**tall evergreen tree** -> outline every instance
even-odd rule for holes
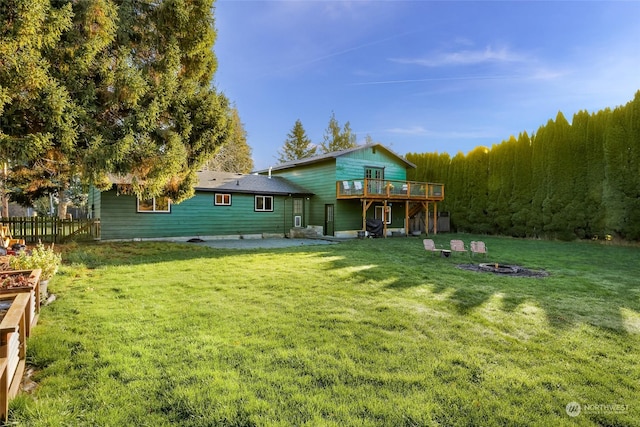
[[[517,140],[514,144],[513,158],[511,160],[511,179],[513,183],[513,191],[512,196],[509,202],[509,211],[511,214],[511,219],[512,227],[509,233],[515,237],[524,237],[533,235],[532,230],[528,229],[529,220],[529,216],[535,215],[531,210],[532,195],[534,191],[532,187],[532,148],[531,139],[525,131],[519,135]]]
[[[597,165],[592,163],[589,154],[590,147],[589,138],[589,123],[592,117],[585,111],[580,111],[573,116],[568,144],[571,155],[574,159],[569,161],[571,165],[571,171],[568,177],[570,181],[570,188],[566,203],[567,221],[567,230],[571,230],[572,234],[567,237],[580,238],[591,237],[590,224],[592,189],[589,188],[589,168],[598,169]],[[602,163],[601,159],[598,163]]]
[[[451,226],[460,231],[464,231],[469,229],[468,217],[469,209],[469,199],[466,193],[466,188],[469,182],[465,166],[466,160],[465,156],[462,152],[458,152],[451,160],[451,166],[445,183],[445,204],[446,208],[450,213]]]
[[[143,2],[130,0],[57,1],[55,8],[45,0],[37,0],[45,16],[63,17],[68,20],[54,32],[58,42],[35,43],[34,48],[41,58],[58,91],[42,87],[33,87],[33,99],[52,99],[56,108],[52,108],[51,131],[43,133],[42,111],[33,115],[39,120],[32,120],[20,110],[20,102],[4,100],[2,132],[16,138],[30,137],[42,143],[32,150],[38,152],[29,159],[16,159],[16,165],[28,171],[47,159],[56,159],[57,171],[58,193],[63,191],[74,176],[81,176],[85,182],[104,185],[107,174],[116,173],[130,176],[133,184],[128,189],[139,197],[146,198],[163,194],[177,203],[192,195],[195,172],[228,136],[228,100],[210,87],[217,61],[212,51],[215,35],[211,0]],[[10,17],[5,13],[3,24],[22,28],[33,20],[28,13]],[[32,1],[11,0],[31,13]],[[18,42],[20,33],[15,31],[3,34],[12,42]],[[40,19],[46,23],[55,18]],[[8,129],[5,123],[13,123]]]
[[[323,142],[321,145],[322,151],[326,153],[330,152],[343,150],[356,147],[357,146],[356,139],[356,135],[352,133],[349,122],[346,122],[343,128],[341,129],[333,111],[327,129],[325,130]]]
[[[544,226],[547,222],[548,218],[543,215],[543,206],[549,190],[548,159],[550,151],[548,145],[547,131],[551,128],[553,121],[549,120],[546,126],[541,126],[536,133],[532,135],[531,166],[532,173],[531,178],[532,179],[531,186],[532,191],[531,196],[531,215],[528,216],[527,228],[531,234],[530,237],[540,237],[544,235]]]
[[[316,156],[317,148],[308,137],[300,119],[297,119],[291,131],[287,134],[287,138],[278,154],[278,162],[283,163],[288,161],[297,160],[314,156]]]
[[[481,233],[489,233],[492,228],[492,220],[487,209],[489,197],[489,155],[490,151],[487,147],[479,146],[466,155],[465,173],[467,184],[465,187],[465,193],[469,202],[467,218],[467,230]]]
[[[585,200],[586,226],[587,233],[585,237],[592,238],[609,234],[606,228],[605,222],[607,214],[607,207],[604,202],[605,174],[605,156],[604,152],[605,142],[605,130],[609,119],[611,115],[611,109],[606,109],[593,114],[589,119],[584,143],[586,144],[586,156],[585,161],[587,178],[585,185],[588,191],[587,196]]]
[[[116,41],[110,48],[109,64],[102,64],[101,70],[114,70],[113,81],[102,80],[98,93],[98,121],[91,123],[97,134],[87,156],[94,170],[128,174],[133,177],[131,191],[142,198],[163,194],[178,202],[192,196],[195,172],[227,138],[230,127],[228,123],[228,101],[210,87],[217,64],[212,49],[216,36],[212,11],[212,0],[145,2],[130,0],[119,0]],[[115,88],[109,91],[110,83]]]
[[[30,187],[21,192],[37,197],[38,193],[49,190],[55,183],[55,171],[59,169],[58,164],[68,169],[66,157],[60,148],[72,146],[78,135],[76,124],[77,108],[68,90],[56,77],[50,62],[46,57],[46,52],[56,49],[64,32],[71,28],[73,15],[70,3],[61,7],[53,7],[48,0],[7,0],[0,3],[0,154],[3,174],[2,180],[3,216],[8,216],[8,196],[15,177],[12,169],[29,165],[20,171],[31,176]]]
[[[572,184],[572,178],[575,174],[574,166],[575,162],[571,157],[576,154],[571,142],[572,131],[571,126],[560,111],[550,128],[547,150],[548,157],[547,164],[548,190],[543,204],[544,230],[547,235],[565,240],[575,238],[574,231],[575,224],[573,220],[571,200]]]
[[[606,176],[605,199],[607,206],[607,228],[626,238],[636,240],[640,239],[640,91],[635,94],[634,100],[623,107],[616,108],[612,113],[605,140],[605,168]]]
[[[489,165],[487,210],[490,220],[489,224],[492,233],[499,234],[509,234],[511,227],[511,216],[509,208],[509,202],[513,196],[513,182],[510,169],[513,161],[513,152],[515,148],[516,141],[514,136],[511,136],[509,140],[493,146],[490,151],[488,157]]]

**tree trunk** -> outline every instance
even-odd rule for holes
[[[1,217],[4,218],[8,218],[9,216],[9,199],[8,194],[5,189],[4,186],[4,182],[1,191],[0,197],[2,201],[1,204]]]
[[[6,189],[6,183],[8,175],[8,169],[7,164],[8,163],[4,162],[3,167],[2,187],[0,190],[1,205],[0,218],[9,218],[9,198],[8,193]]]
[[[68,192],[68,188],[61,188],[58,193],[58,218],[63,219],[67,219],[67,209],[70,203]]]

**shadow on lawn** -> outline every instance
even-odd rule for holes
[[[483,237],[493,249],[488,262],[509,263],[533,269],[544,269],[551,274],[547,277],[512,277],[459,269],[456,265],[474,262],[487,262],[483,259],[474,259],[467,255],[459,255],[444,259],[424,252],[421,240],[409,238],[356,242],[350,243],[351,249],[348,254],[340,247],[342,257],[333,263],[332,268],[351,268],[356,281],[384,283],[383,290],[401,292],[422,287],[441,297],[461,315],[468,315],[497,296],[500,296],[500,308],[505,312],[516,312],[526,303],[543,309],[549,324],[555,328],[564,329],[583,323],[616,332],[631,333],[621,311],[626,310],[640,312],[639,291],[635,280],[640,274],[636,261],[639,249],[631,247],[609,247],[588,243],[577,242],[573,243]],[[358,269],[357,265],[370,265],[377,260],[374,268]],[[469,236],[465,236],[466,242],[474,239]]]
[[[61,249],[64,265],[82,265],[90,269],[111,266],[150,264],[160,262],[179,261],[200,258],[218,258],[230,255],[228,251],[214,249],[194,244],[157,241],[159,242],[118,242],[86,244],[80,245],[76,244],[60,245],[56,247]]]
[[[64,264],[78,264],[93,269],[105,266],[136,265],[207,258],[215,259],[219,262],[226,257],[249,253],[311,254],[320,257],[331,257],[332,261],[326,264],[328,269],[350,269],[352,283],[382,283],[381,292],[403,292],[422,287],[435,295],[439,295],[461,315],[468,315],[499,294],[501,301],[501,311],[515,312],[528,302],[543,310],[551,326],[558,328],[568,328],[580,323],[587,323],[604,329],[629,333],[621,312],[626,309],[636,313],[640,311],[639,290],[634,278],[640,276],[640,267],[636,261],[640,249],[633,247],[602,246],[588,243],[572,243],[476,236],[486,242],[489,249],[488,261],[513,264],[529,268],[547,270],[551,276],[543,278],[509,277],[458,269],[457,264],[485,261],[457,254],[449,258],[438,257],[424,251],[421,239],[411,238],[369,239],[347,241],[337,245],[267,249],[233,250],[217,249],[182,243],[148,242],[103,243],[88,245],[68,245],[62,247]],[[439,247],[447,247],[449,239],[462,237],[465,243],[475,239],[472,235],[440,235],[436,241]]]

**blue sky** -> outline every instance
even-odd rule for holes
[[[463,2],[457,1],[216,1],[215,19],[218,36],[214,49],[219,62],[214,85],[235,103],[248,135],[256,170],[276,163],[277,153],[298,118],[312,141],[320,144],[333,111],[341,126],[348,121],[361,144],[367,135],[402,155],[412,152],[466,153],[478,146],[492,146],[526,130],[530,135],[561,111],[569,121],[578,110],[595,111],[628,103],[640,87],[640,2],[521,1]]]

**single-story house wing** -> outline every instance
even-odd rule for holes
[[[135,195],[119,194],[118,185],[126,185],[126,178],[112,178],[113,185],[111,190],[102,192],[93,189],[89,195],[94,217],[101,220],[101,240],[119,240],[177,238],[186,240],[192,238],[210,239],[215,238],[255,238],[285,236],[292,227],[306,227],[310,199],[314,194],[301,186],[282,177],[207,171],[197,171],[198,179],[194,197],[175,205],[163,197],[140,201]]]

